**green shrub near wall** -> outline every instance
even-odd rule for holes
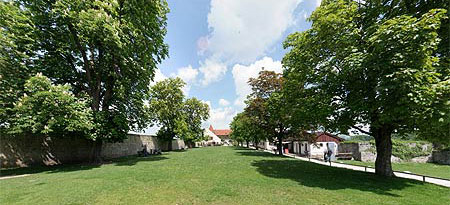
[[[423,146],[430,143],[425,141],[421,141],[403,140],[393,139],[392,142],[393,146],[392,150],[392,154],[397,157],[403,160],[409,160],[415,157],[426,156],[430,155],[432,151],[431,147],[425,150],[422,149],[422,145]],[[350,140],[346,141],[343,141],[344,144],[357,143],[369,142],[371,146],[370,148],[365,151],[368,151],[374,153],[376,153],[376,148],[375,141],[373,140],[363,141],[365,140]],[[409,145],[413,143],[417,144],[415,145],[417,146],[411,146]]]
[[[427,149],[423,149],[421,148],[425,145],[430,144],[429,142],[423,141],[416,141],[396,140],[392,140],[392,155],[393,155],[403,160],[409,160],[415,157],[426,156],[430,155],[432,151],[432,149],[431,148]],[[374,149],[369,149],[369,151],[376,153],[376,148],[374,139],[370,141],[370,143],[373,148]],[[415,145],[417,146],[411,146],[409,145],[413,143],[417,144]]]

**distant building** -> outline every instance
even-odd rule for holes
[[[326,152],[329,148],[332,152],[334,156],[337,152],[338,148],[340,142],[344,141],[344,139],[332,134],[323,132],[314,133],[316,134],[315,141],[311,142],[305,141],[294,141],[293,143],[289,143],[288,146],[289,151],[303,156],[308,156],[308,155],[313,158],[323,158],[324,152]]]
[[[207,141],[205,141],[204,146],[206,145],[207,146],[213,146],[222,145],[223,143],[221,139],[215,134],[210,130],[205,129],[204,132],[204,136],[208,137],[207,138]]]
[[[231,145],[231,137],[230,139],[231,130],[229,129],[214,129],[212,125],[210,125],[209,130],[215,134],[215,135],[221,139],[223,143],[227,145]]]

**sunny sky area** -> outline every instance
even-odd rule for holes
[[[183,90],[188,97],[196,97],[210,104],[210,119],[204,123],[204,128],[211,124],[218,129],[225,129],[237,113],[243,110],[245,97],[251,91],[247,83],[249,78],[256,77],[261,68],[281,72],[281,59],[286,51],[282,47],[282,43],[288,34],[297,31],[304,31],[310,27],[310,23],[305,20],[320,3],[320,0],[251,0],[247,1],[233,0],[168,0],[170,11],[168,15],[168,29],[166,40],[169,46],[169,57],[160,65],[155,77],[156,82],[168,77],[180,77],[188,84]],[[145,130],[146,133],[153,134],[157,131],[156,127]]]

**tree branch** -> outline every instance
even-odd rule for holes
[[[363,130],[360,128],[356,126],[350,126],[355,129],[356,129],[362,133],[372,136],[374,135],[370,132]]]
[[[92,79],[91,76],[91,70],[89,66],[89,63],[87,55],[85,50],[82,46],[79,39],[77,34],[72,24],[70,23],[69,22],[68,27],[70,32],[72,36],[77,48],[81,54],[82,56],[84,67],[86,71],[86,75],[88,82],[89,83],[90,83]]]

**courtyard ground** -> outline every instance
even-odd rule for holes
[[[9,170],[2,171],[0,175],[29,174],[28,176],[0,180],[0,204],[401,204],[444,204],[450,201],[450,189],[417,181],[405,179],[379,177],[373,174],[326,166],[252,150],[232,147],[207,147],[185,151],[164,153],[163,155],[144,158],[130,157],[122,158],[101,166],[77,165]]]

